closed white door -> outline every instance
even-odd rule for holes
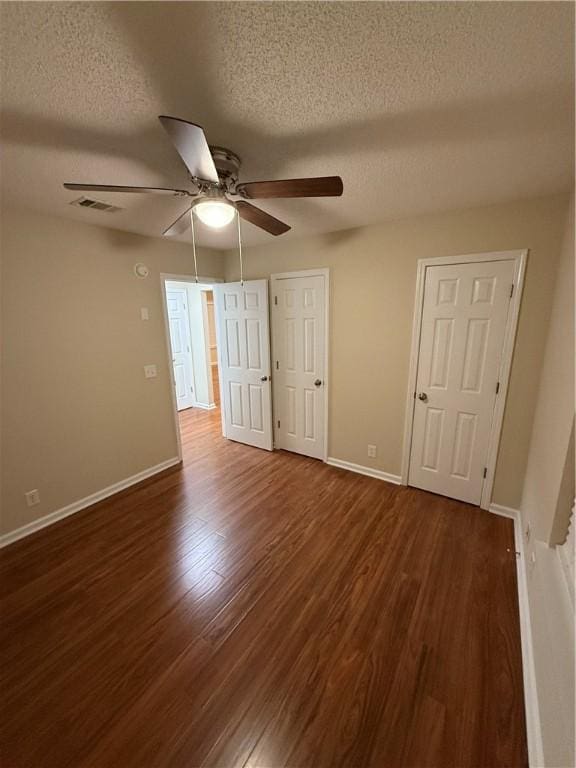
[[[166,293],[174,382],[178,410],[192,407],[195,402],[189,321],[186,290],[182,289],[167,289]]]
[[[514,272],[514,262],[510,260],[427,267],[426,271],[409,474],[409,485],[475,504],[479,504],[484,480],[491,425],[499,384],[499,378]]]
[[[272,309],[273,339],[274,422],[276,447],[324,460],[326,437],[325,433],[326,363],[326,302],[327,278],[324,274],[304,274],[300,277],[273,276],[272,283],[273,304]]]
[[[217,336],[217,348],[220,364],[220,379],[223,432],[225,437],[257,447],[272,450],[272,432],[268,287],[266,279],[235,283],[218,284],[213,287]]]

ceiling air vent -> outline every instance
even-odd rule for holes
[[[69,203],[74,206],[93,209],[112,213],[121,210],[120,207],[107,204],[103,202],[84,197],[81,197]]]

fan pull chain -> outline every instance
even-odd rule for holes
[[[197,283],[199,282],[198,277],[197,263],[196,250],[195,231],[194,222],[194,215],[192,207],[190,210],[192,237],[193,252],[195,273],[195,282]]]
[[[241,232],[240,219],[240,215],[237,209],[237,225],[238,231],[239,251],[240,273],[240,283],[242,287],[244,283],[243,278],[243,269],[242,246]]]

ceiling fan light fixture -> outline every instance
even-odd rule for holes
[[[343,180],[338,176],[317,177],[238,183],[241,160],[235,153],[226,148],[208,144],[203,129],[198,125],[182,119],[164,115],[158,117],[189,172],[189,176],[195,187],[193,191],[185,189],[74,183],[64,183],[65,188],[72,191],[84,191],[165,195],[188,198],[192,201],[190,206],[162,233],[166,236],[175,236],[183,233],[190,224],[193,228],[194,216],[189,212],[195,210],[198,217],[206,226],[219,230],[230,224],[236,215],[238,226],[241,218],[274,236],[281,235],[291,229],[288,225],[248,201],[262,199],[281,199],[311,197],[337,197],[343,194]],[[234,195],[234,201],[228,199],[227,195]],[[102,204],[96,201],[96,207]]]
[[[212,199],[208,198],[199,200],[194,206],[194,211],[202,223],[209,227],[216,229],[221,229],[228,225],[233,219],[236,211],[234,207],[227,201],[220,199]]]

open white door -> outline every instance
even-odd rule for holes
[[[169,330],[177,408],[179,410],[192,407],[195,403],[194,383],[192,365],[190,332],[186,290],[182,288],[166,288],[166,298],[169,326]]]
[[[223,433],[225,437],[256,447],[272,450],[272,433],[268,289],[266,280],[255,280],[242,283],[226,283],[213,285],[218,354],[220,363],[220,378]]]

